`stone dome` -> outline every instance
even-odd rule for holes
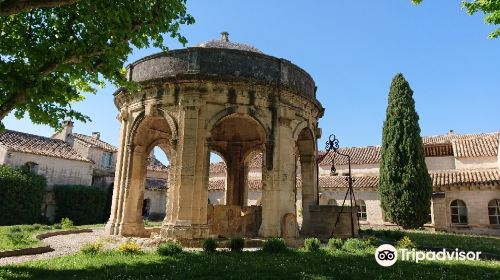
[[[240,43],[230,42],[229,39],[229,33],[227,32],[221,32],[221,38],[218,40],[212,40],[200,43],[200,44],[193,46],[195,47],[212,48],[233,49],[254,52],[259,53],[263,53],[263,52],[256,48],[250,45]]]

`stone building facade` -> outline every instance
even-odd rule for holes
[[[475,134],[456,134],[451,132],[446,135],[423,137],[424,148],[426,156],[426,164],[432,179],[433,189],[431,212],[429,223],[424,226],[432,229],[446,231],[500,235],[500,156],[499,149],[500,132]],[[380,204],[380,198],[378,192],[379,168],[381,153],[381,146],[340,148],[339,152],[350,155],[352,162],[352,172],[354,179],[354,187],[360,224],[364,227],[388,227],[395,226],[384,218],[384,214]],[[321,205],[342,205],[347,186],[346,175],[348,171],[347,160],[332,153],[326,155],[323,151],[320,156],[319,167],[319,201]],[[214,197],[213,203],[219,203],[224,194],[224,163],[215,163],[212,169],[220,171],[211,173],[210,182],[210,197]],[[261,182],[255,181],[253,189],[255,200],[259,200],[259,193],[262,187]],[[338,174],[333,177],[330,171],[332,156],[335,160],[335,164]],[[296,208],[300,209],[300,202]],[[299,183],[296,188],[301,188]]]
[[[25,166],[30,168],[32,172],[44,176],[47,180],[47,190],[42,207],[42,214],[50,220],[54,219],[56,207],[53,191],[53,185],[92,185],[107,188],[113,187],[117,151],[116,147],[100,139],[100,132],[95,132],[90,136],[73,132],[73,123],[65,120],[61,131],[55,134],[51,138],[9,130],[0,133],[0,165],[10,165],[14,167],[20,167]],[[143,212],[145,218],[162,219],[165,215],[165,211],[168,170],[166,166],[157,160],[153,153],[147,164],[147,178],[145,184],[145,189],[147,204]]]

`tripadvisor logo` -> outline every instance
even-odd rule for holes
[[[424,260],[436,260],[440,261],[451,260],[463,261],[468,260],[479,260],[480,258],[481,252],[475,252],[471,251],[467,252],[463,251],[459,251],[459,249],[449,250],[443,249],[439,251],[418,251],[414,249],[409,250],[407,249],[400,249],[399,251],[393,246],[389,244],[383,244],[376,249],[375,254],[375,259],[379,265],[386,267],[390,267],[399,259],[403,261],[413,261],[417,263]]]

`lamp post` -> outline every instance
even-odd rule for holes
[[[350,218],[351,224],[351,234],[353,238],[355,236],[353,215],[352,214],[353,208],[355,209],[355,205],[353,206],[353,201],[356,201],[354,192],[352,184],[354,180],[351,173],[351,159],[350,155],[341,153],[338,151],[339,147],[339,141],[334,134],[331,134],[326,144],[325,151],[326,149],[327,155],[331,151],[334,153],[347,158],[348,162],[348,176],[346,179],[348,182],[348,187],[342,204],[341,209],[338,215],[332,231],[332,235],[339,221],[340,216],[343,212],[348,195],[349,199],[351,208]],[[331,176],[337,175],[335,164],[335,156],[332,156],[331,169]],[[358,226],[359,231],[359,219],[357,220]]]

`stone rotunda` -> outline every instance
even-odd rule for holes
[[[316,141],[320,136],[318,121],[325,111],[316,97],[315,83],[309,74],[289,61],[264,54],[254,47],[229,41],[227,32],[223,32],[220,40],[209,41],[196,46],[148,56],[133,63],[128,67],[127,78],[142,85],[139,91],[130,92],[125,88],[119,88],[115,94],[115,104],[119,110],[121,129],[111,215],[106,227],[106,234],[129,236],[149,236],[143,224],[142,213],[147,158],[154,147],[160,147],[169,159],[168,197],[166,215],[161,228],[161,237],[179,239],[204,238],[210,236],[281,236],[292,239],[299,236],[296,214],[296,191],[302,191],[303,219],[301,233],[308,234],[311,230],[309,206],[317,204],[317,163],[318,151]],[[208,198],[210,151],[220,155],[227,165],[226,205],[209,205]],[[248,163],[258,153],[262,153],[262,205],[247,206],[248,182]],[[301,188],[296,188],[297,180],[301,180]]]

